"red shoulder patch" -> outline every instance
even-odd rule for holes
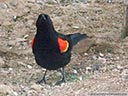
[[[32,39],[31,45],[33,48],[34,42],[35,44],[35,39]]]
[[[61,53],[63,53],[67,51],[69,46],[69,42],[66,40],[61,39],[63,38],[58,38],[59,49]]]

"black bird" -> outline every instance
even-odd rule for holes
[[[56,70],[60,68],[62,68],[62,76],[63,76],[61,81],[59,82],[65,82],[64,72],[64,68],[70,61],[72,47],[79,42],[79,41],[88,37],[86,34],[82,34],[78,33],[65,35],[57,32],[54,28],[52,21],[49,16],[50,15],[44,14],[40,14],[36,22],[37,32],[34,39],[33,39],[32,43],[32,47],[33,53],[35,57],[37,64],[46,69],[45,73],[43,77],[38,83],[44,82],[45,83],[46,83],[45,78],[45,76],[47,72],[47,70]]]

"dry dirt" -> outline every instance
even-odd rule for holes
[[[121,33],[123,14],[123,0],[112,0],[112,2],[108,2],[109,0],[68,0],[60,0],[62,2],[57,2],[58,0],[0,0],[0,96],[128,96],[128,38],[121,40],[119,38]],[[85,33],[93,37],[90,39],[81,41],[78,45],[74,47],[71,61],[65,69],[66,71],[66,83],[59,85],[55,85],[55,82],[61,78],[60,73],[56,71],[52,71],[48,72],[47,77],[47,84],[36,84],[37,80],[41,79],[44,73],[44,69],[41,68],[35,63],[33,55],[31,51],[31,39],[33,38],[36,31],[35,23],[37,18],[40,13],[46,13],[50,15],[52,19],[55,26],[56,30],[64,34],[73,33],[78,32]]]

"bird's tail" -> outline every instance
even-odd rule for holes
[[[73,45],[76,45],[80,40],[88,38],[87,34],[84,34],[76,33],[74,34],[70,34],[70,35],[72,42]]]

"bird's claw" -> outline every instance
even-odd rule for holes
[[[46,81],[43,79],[40,80],[35,83],[40,84],[42,83],[46,84]]]

